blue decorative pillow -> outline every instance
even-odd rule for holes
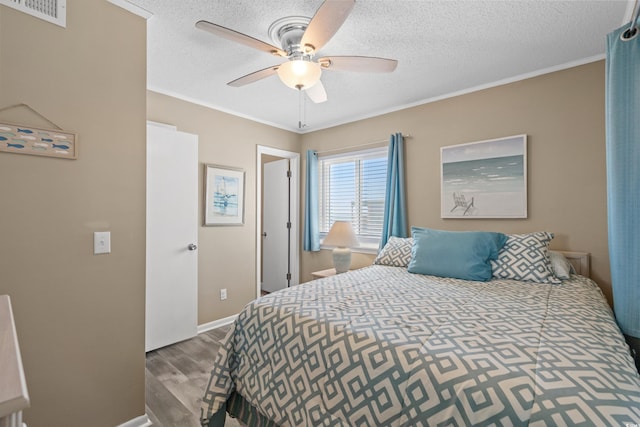
[[[548,246],[554,235],[548,232],[536,232],[525,234],[514,234],[508,235],[508,240],[500,252],[497,260],[491,262],[494,277],[499,278],[541,283],[545,283],[560,284],[561,282],[554,274],[548,254]]]
[[[408,267],[409,273],[415,273],[477,281],[486,281],[492,278],[492,271],[490,260],[496,260],[500,250],[508,238],[505,234],[493,232],[460,232],[436,230],[416,227],[412,227],[412,234],[414,241],[412,249],[412,257]]]

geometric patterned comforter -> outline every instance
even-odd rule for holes
[[[300,285],[257,299],[242,310],[220,349],[203,402],[203,426],[234,390],[277,425],[300,426],[525,426],[551,426],[574,425],[617,426],[640,424],[640,380],[625,342],[596,283],[577,274],[560,285],[527,283],[510,280],[476,282],[411,274],[404,267],[373,266]]]

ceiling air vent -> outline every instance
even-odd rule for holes
[[[66,28],[66,0],[0,0],[0,4],[5,5],[33,16]]]

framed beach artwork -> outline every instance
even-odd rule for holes
[[[240,225],[244,225],[244,205],[245,173],[242,169],[232,168],[222,166],[205,164],[205,202],[204,225],[209,226]]]
[[[441,147],[441,218],[527,218],[527,135],[517,135],[496,139],[469,143],[451,146]]]

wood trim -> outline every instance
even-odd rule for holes
[[[230,324],[234,322],[238,315],[237,314],[231,316],[214,321],[199,325],[198,325],[197,329],[197,333],[199,334]]]
[[[0,424],[5,417],[10,418],[12,414],[20,412],[30,406],[30,402],[26,384],[12,311],[10,299],[8,295],[0,295],[0,378],[3,378],[0,382]]]
[[[117,426],[118,427],[148,427],[152,426],[152,423],[147,414],[145,414],[145,415],[137,417]]]
[[[564,255],[567,259],[573,266],[576,271],[576,273],[585,277],[590,278],[590,253],[584,252],[562,251],[556,251]]]
[[[336,275],[336,271],[334,267],[329,269],[322,270],[320,271],[312,272],[311,274],[314,280],[317,279],[328,277]]]
[[[139,6],[133,4],[126,0],[106,0],[109,2],[128,11],[133,14],[143,18],[143,19],[147,20],[153,17],[153,13]]]

